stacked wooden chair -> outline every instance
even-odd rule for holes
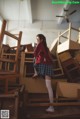
[[[7,94],[0,94],[0,110],[6,111],[5,110],[9,111],[9,115],[8,115],[10,119],[23,119],[21,118],[24,114],[24,106],[25,108],[24,99],[24,93],[25,89],[23,85],[18,85],[17,88],[18,89],[13,92],[15,93]],[[5,115],[5,118],[7,118],[7,115]]]
[[[75,82],[73,83],[78,82],[80,82],[80,72],[79,74],[80,70],[80,67],[79,62],[75,59],[79,59],[78,57],[80,56],[76,55],[78,56],[75,55],[80,53],[77,52],[80,52],[80,45],[77,41],[76,39],[78,38],[76,36],[75,42],[72,36],[74,32],[72,32],[73,30],[77,32],[79,37],[80,30],[76,29],[72,27],[71,22],[69,25],[69,28],[65,31],[63,33],[59,34],[58,41],[57,52],[61,63],[64,71],[66,75],[66,78],[67,76],[69,82]]]
[[[20,74],[18,66],[19,62],[20,62],[19,55],[20,42],[21,42],[22,33],[20,30],[19,35],[18,37],[12,34],[5,30],[6,28],[6,22],[7,21],[3,20],[2,26],[0,34],[0,110],[6,110],[4,109],[9,110],[10,113],[9,116],[10,119],[21,119],[21,112],[23,116],[24,106],[24,95],[25,89],[24,85],[20,84],[19,81],[17,83],[16,81],[20,79]],[[3,41],[4,35],[7,35],[11,37],[12,38],[14,38],[10,40],[17,40],[17,44],[16,49],[15,51],[13,48],[11,50],[9,46],[9,50],[8,49],[8,45],[4,45],[3,47]],[[8,51],[9,52],[6,52],[6,48]],[[5,48],[3,48],[4,46]],[[20,112],[20,116],[19,114]],[[3,89],[5,90],[2,90]]]
[[[6,28],[6,21],[4,20],[2,24],[2,26],[0,36],[0,80],[4,81],[5,83],[5,91],[3,92],[8,93],[8,85],[9,81],[15,80],[17,80],[15,79],[20,77],[20,72],[19,74],[18,68],[19,54],[20,43],[21,41],[22,33],[20,30],[19,35],[17,38],[15,35],[14,35],[5,30]],[[2,44],[3,46],[2,42],[3,44],[4,35],[6,35],[12,38],[14,38],[10,40],[15,40],[13,39],[17,40],[17,48],[15,52],[16,53],[12,53],[8,52],[10,53],[6,53],[3,51]],[[11,67],[10,64],[12,64],[12,68],[9,67]]]
[[[25,49],[21,54],[21,62],[20,69],[20,73],[22,77],[31,77],[34,73],[33,62],[34,64],[34,52],[33,54],[34,48],[33,49],[32,44],[27,44],[25,45]]]

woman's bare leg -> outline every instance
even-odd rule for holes
[[[53,91],[51,82],[51,78],[50,77],[46,75],[45,78],[46,87],[48,92],[50,103],[53,103]],[[55,107],[51,106],[45,111],[54,112],[54,108]]]
[[[34,68],[34,73],[33,78],[37,77],[38,75],[38,74],[35,67]]]

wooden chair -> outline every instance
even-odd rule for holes
[[[17,87],[17,91],[16,89],[12,94],[0,94],[0,110],[9,110],[9,118],[12,119],[21,119],[21,115],[22,117],[24,113],[24,106],[25,108],[24,103],[24,92],[25,90],[24,85],[21,85]],[[1,118],[1,114],[0,116]]]
[[[22,52],[21,54],[21,58],[20,71],[21,77],[32,76],[34,73],[33,65],[34,61],[34,57],[33,52]]]
[[[68,79],[67,81],[69,82],[78,83],[80,82],[80,67],[78,63],[77,63],[75,59],[71,58],[67,60],[63,62],[62,61],[62,66]]]
[[[6,21],[4,20],[2,24],[2,26],[0,36],[0,80],[5,80],[5,93],[8,93],[8,82],[13,80],[17,78],[19,78],[20,75],[18,69],[19,54],[19,51],[20,45],[22,34],[21,30],[19,33],[19,36],[18,37],[12,34],[5,30],[6,28]],[[14,40],[13,39],[17,40],[17,48],[15,52],[13,53],[8,52],[10,53],[4,53],[2,49],[2,46],[4,35],[7,35],[11,37],[12,38],[14,38],[10,40]],[[10,67],[11,63],[12,65],[12,70]]]

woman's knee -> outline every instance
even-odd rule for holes
[[[47,75],[45,75],[45,80],[51,80],[51,77]]]

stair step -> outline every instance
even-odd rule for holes
[[[55,102],[53,103],[34,103],[30,104],[30,103],[26,105],[29,107],[41,107],[54,106],[80,106],[80,102]]]
[[[74,117],[75,115],[79,115],[80,118],[80,108],[76,107],[65,107],[67,108],[63,107],[58,107],[60,108],[55,108],[55,111],[52,113],[47,113],[46,110],[48,108],[31,108],[30,110],[30,108],[26,111],[28,111],[26,118],[29,119],[55,119],[59,118],[60,119],[60,117],[66,117],[69,116],[67,117],[72,116]],[[63,118],[61,118],[61,119],[62,119]]]
[[[49,99],[47,98],[38,98],[40,99],[36,98],[32,98],[28,100],[30,101],[28,102],[49,102]],[[79,99],[76,98],[55,98],[52,100],[57,101],[74,101]]]

